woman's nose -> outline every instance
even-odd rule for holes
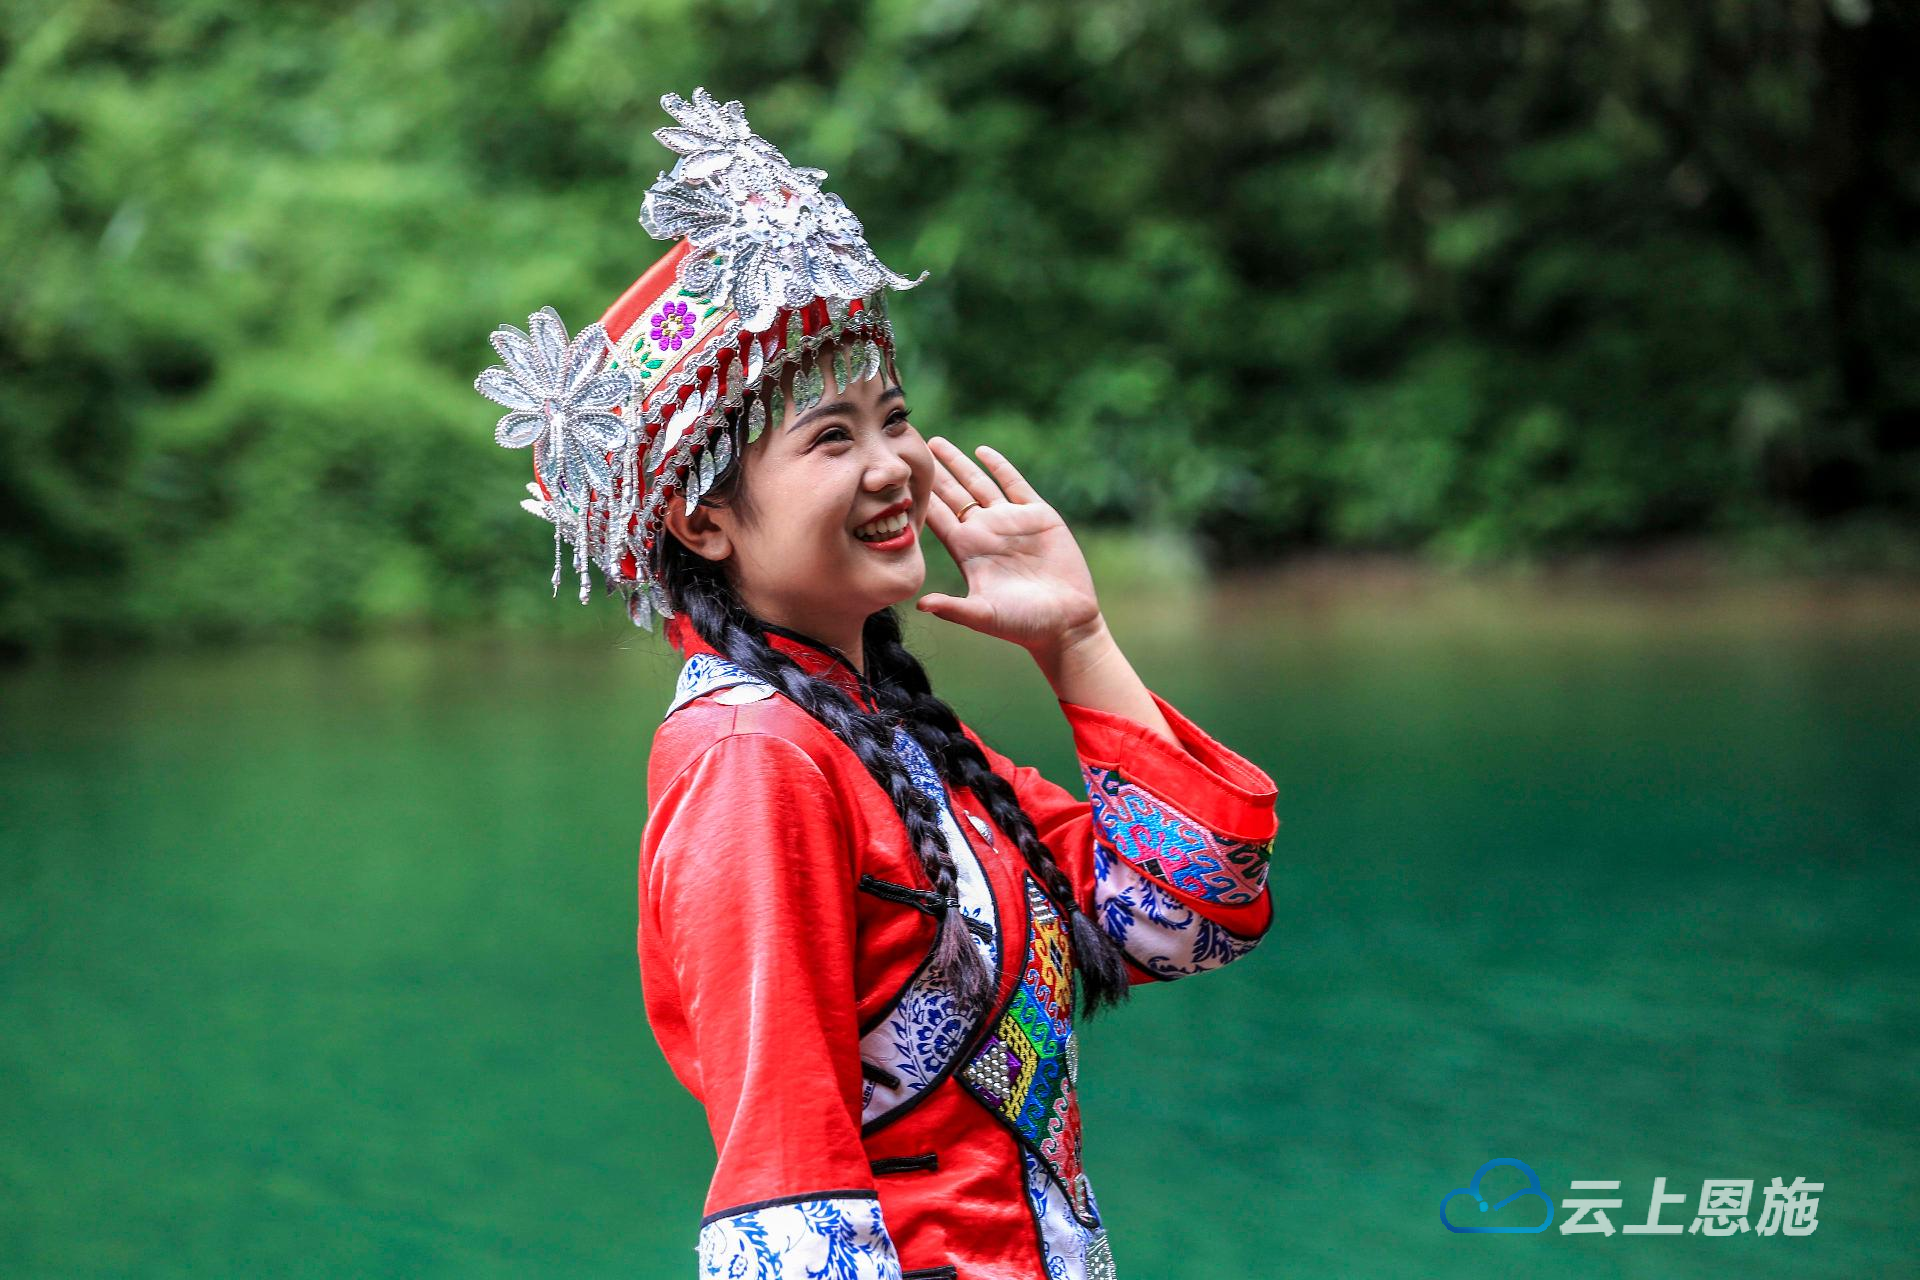
[[[911,464],[902,452],[883,442],[879,446],[879,456],[868,466],[866,479],[869,487],[879,490],[905,485],[912,477]]]

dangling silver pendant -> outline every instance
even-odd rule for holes
[[[808,412],[820,402],[824,389],[824,380],[818,360],[810,360],[794,380],[793,393],[796,412]]]

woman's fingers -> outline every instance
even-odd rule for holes
[[[934,495],[943,501],[949,514],[955,513],[975,499],[947,469],[943,463],[936,466],[933,476]],[[936,463],[941,461],[936,450]]]
[[[940,593],[931,593],[917,600],[916,608],[940,618],[979,630],[985,630],[993,621],[993,607],[971,597],[956,597]]]
[[[948,544],[959,523],[955,516],[950,502],[941,494],[937,492],[931,496],[926,513],[926,524],[944,544]]]
[[[983,505],[989,505],[1006,499],[992,478],[952,443],[943,437],[936,436],[929,439],[929,448],[970,497]],[[949,503],[957,509],[965,504],[966,498]]]
[[[1042,501],[1037,493],[1008,459],[989,445],[980,445],[977,451],[983,455],[992,477],[998,481],[1009,500],[1018,503]]]

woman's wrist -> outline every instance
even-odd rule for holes
[[[1075,701],[1068,693],[1091,673],[1108,664],[1118,647],[1101,612],[1088,621],[1067,629],[1045,644],[1031,646],[1029,650],[1051,686],[1062,700]]]
[[[1150,693],[1119,647],[1100,614],[1093,620],[1062,635],[1057,644],[1032,651],[1059,701],[1106,712],[1137,722],[1177,747],[1180,742]]]

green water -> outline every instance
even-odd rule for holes
[[[1247,1276],[1854,1276],[1914,1274],[1920,1187],[1920,735],[1920,605],[1888,594],[1794,588],[1630,599],[1484,588],[1365,593],[1248,584],[1178,601],[1186,622],[1115,611],[1115,632],[1151,686],[1275,776],[1281,793],[1274,931],[1234,968],[1158,988],[1083,1032],[1087,1161],[1127,1280]],[[612,618],[599,635],[562,641],[420,641],[42,666],[0,676],[0,1276],[688,1277],[712,1151],[699,1110],[668,1075],[644,1022],[632,949],[646,748],[678,663]],[[1558,1204],[1572,1179],[1621,1179],[1619,1224],[1643,1221],[1655,1175],[1689,1196],[1662,1220],[1689,1222],[1704,1177],[1825,1181],[1817,1231],[1809,1237],[1452,1236],[1438,1222],[1440,1198],[1496,1155],[1528,1160]],[[916,631],[939,688],[995,745],[1065,781],[1074,776],[1065,727],[1024,655],[930,621]]]

